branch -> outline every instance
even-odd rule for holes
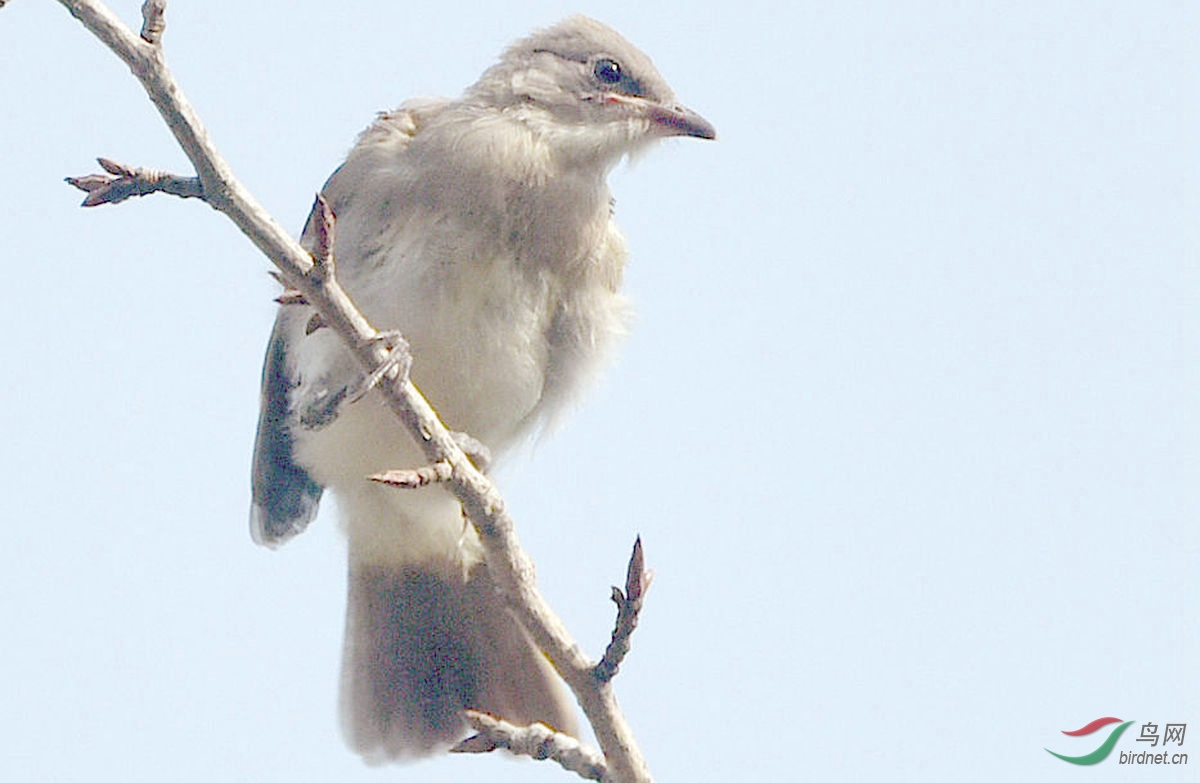
[[[109,175],[94,174],[77,178],[68,176],[65,181],[89,194],[81,204],[86,207],[118,203],[134,196],[145,196],[158,191],[183,198],[204,198],[200,180],[196,177],[182,177],[165,172],[143,168],[132,168],[102,157],[97,160]]]
[[[518,543],[514,523],[497,488],[480,472],[411,381],[396,365],[389,342],[355,307],[332,273],[327,272],[277,223],[234,176],[168,68],[161,47],[162,8],[155,0],[147,0],[147,26],[154,29],[144,40],[129,29],[104,4],[90,0],[59,0],[77,19],[130,67],[196,169],[202,200],[226,215],[277,266],[290,297],[300,296],[320,313],[322,324],[337,331],[369,376],[385,370],[379,389],[384,402],[409,430],[431,464],[446,462],[452,467],[446,487],[460,502],[481,536],[491,574],[510,602],[510,608],[577,697],[606,757],[609,780],[621,783],[649,783],[652,778],[608,683],[596,681],[593,665],[537,590],[532,562]]]
[[[453,475],[453,466],[447,461],[440,461],[430,465],[414,469],[397,469],[375,474],[368,476],[369,480],[399,488],[414,489],[426,486],[432,483],[443,483],[449,481]]]
[[[454,753],[485,753],[500,749],[506,749],[515,754],[527,756],[536,760],[553,760],[568,771],[574,772],[584,779],[600,781],[606,780],[607,767],[602,756],[573,737],[552,730],[543,723],[520,727],[486,714],[468,710],[465,717],[477,733],[461,742],[450,751]]]
[[[617,604],[618,612],[615,626],[611,640],[600,662],[594,667],[593,675],[599,683],[607,682],[615,676],[620,665],[629,651],[631,636],[637,625],[645,594],[649,588],[653,574],[645,570],[643,548],[639,535],[635,542],[628,567],[625,591],[613,586],[612,591],[612,600]]]

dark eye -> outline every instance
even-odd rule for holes
[[[614,60],[606,58],[602,58],[597,60],[594,66],[593,73],[594,77],[599,81],[606,84],[615,84],[621,81],[622,77],[622,70],[620,64]]]

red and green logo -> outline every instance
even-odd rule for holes
[[[1117,723],[1121,724],[1112,729],[1104,741],[1092,752],[1079,756],[1068,756],[1046,749],[1051,754],[1064,761],[1078,765],[1094,765],[1108,757],[1122,734],[1134,721],[1123,721],[1115,717],[1103,717],[1092,721],[1081,728],[1073,731],[1062,731],[1066,736],[1078,737],[1092,734],[1107,726]]]

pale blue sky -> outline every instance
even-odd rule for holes
[[[439,3],[171,2],[167,56],[233,168],[285,225],[298,228],[317,189],[374,112],[420,94],[457,94],[516,36],[580,10],[609,22],[651,55],[683,101],[717,125],[720,142],[672,141],[612,178],[633,255],[627,282],[640,318],[616,365],[563,430],[500,475],[546,593],[589,650],[601,651],[613,619],[607,596],[639,531],[657,579],[617,691],[659,781],[796,780],[1193,780],[1200,760],[1200,579],[1200,420],[1195,399],[1200,383],[1200,6],[1193,2],[827,3]],[[86,212],[61,178],[94,170],[94,156],[186,172],[185,161],[129,72],[55,3],[17,0],[0,11],[0,250],[5,268],[0,541],[0,779],[18,781],[567,780],[556,767],[496,758],[444,758],[401,769],[369,770],[342,745],[335,716],[344,593],[344,548],[328,507],[310,531],[278,553],[255,548],[247,534],[248,474],[262,349],[273,314],[267,265],[229,223],[201,204],[160,197]],[[1136,751],[1140,723],[1188,722],[1190,767],[1127,771],[1113,758],[1083,773],[1044,752],[1085,753],[1098,743],[1059,734],[1107,714],[1138,722],[1116,748]],[[134,22],[139,2],[113,4]]]

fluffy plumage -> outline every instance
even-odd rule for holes
[[[680,105],[646,56],[600,22],[577,16],[517,42],[460,99],[415,101],[377,118],[323,188],[337,218],[336,254],[341,282],[376,328],[402,330],[413,350],[412,378],[451,428],[467,432],[499,454],[554,417],[599,372],[626,323],[628,307],[619,290],[627,249],[612,219],[606,175],[622,157],[665,135],[714,136],[709,123]],[[343,717],[349,743],[370,762],[431,753],[461,737],[463,708],[482,709],[518,723],[540,721],[573,732],[573,713],[547,665],[496,597],[477,536],[450,495],[438,487],[405,493],[368,483],[365,476],[383,469],[420,464],[422,455],[374,393],[351,405],[345,398],[362,373],[329,329],[305,335],[310,308],[286,305],[278,314],[264,369],[262,409],[254,460],[252,534],[257,542],[275,547],[301,531],[315,514],[323,487],[336,493],[349,542],[350,577],[343,679]]]

